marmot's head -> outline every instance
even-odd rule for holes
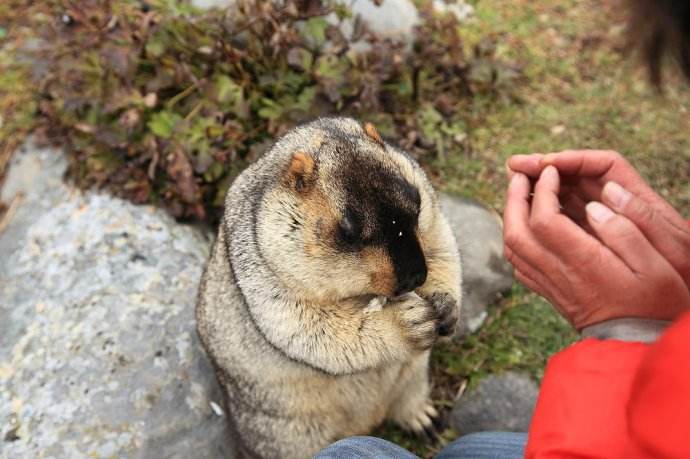
[[[371,124],[361,125],[352,119],[329,118],[319,120],[295,129],[281,138],[267,155],[266,160],[277,160],[281,166],[273,186],[265,193],[258,212],[256,227],[262,254],[271,268],[295,294],[315,300],[331,301],[362,295],[384,295],[390,298],[413,290],[425,283],[427,271],[424,249],[419,236],[433,221],[432,191],[421,170],[405,153],[384,142]]]

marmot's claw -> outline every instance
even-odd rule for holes
[[[434,441],[438,439],[439,433],[435,426],[435,422],[439,415],[430,400],[425,400],[423,404],[412,411],[406,419],[397,421],[403,429],[417,436],[423,437],[429,441]]]

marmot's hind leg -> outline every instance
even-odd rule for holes
[[[387,417],[406,430],[421,435],[426,434],[432,436],[435,432],[435,425],[438,413],[432,404],[429,395],[430,391],[428,375],[428,352],[423,352],[410,365],[404,369],[400,379],[401,386],[397,387],[398,396],[391,404]]]

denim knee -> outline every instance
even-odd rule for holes
[[[357,437],[350,437],[339,441],[329,446],[315,455],[315,459],[419,459],[418,457],[398,446],[392,443],[382,439],[374,437],[359,436]]]
[[[454,441],[441,451],[436,457],[436,459],[510,459],[524,458],[524,451],[527,439],[527,434],[523,433],[505,432],[481,432],[466,435]]]

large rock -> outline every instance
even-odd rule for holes
[[[60,182],[66,163],[57,151],[30,149],[16,153],[0,198],[5,202],[16,202],[7,227],[0,234],[0,434],[0,450],[5,458],[112,458],[218,458],[230,456],[223,416],[218,416],[221,397],[214,374],[197,340],[193,310],[200,273],[208,252],[209,241],[200,231],[177,224],[163,212],[149,207],[138,207],[108,196],[76,191]]]
[[[455,430],[462,435],[475,432],[490,431],[526,432],[529,426],[538,394],[538,387],[528,376],[511,372],[498,375],[491,375],[480,381],[477,387],[459,399],[451,414],[451,423]]]
[[[488,305],[495,301],[500,293],[509,289],[513,281],[511,265],[504,259],[503,248],[502,223],[497,213],[474,200],[442,194],[440,200],[443,212],[449,221],[457,240],[462,259],[463,273],[463,302],[458,327],[458,336],[462,337],[477,330],[481,326],[487,315],[486,309]]]
[[[383,37],[405,42],[410,42],[414,36],[414,27],[420,23],[420,16],[414,4],[411,0],[382,0],[380,5],[376,5],[372,0],[355,0],[350,3],[346,1],[345,4],[350,6],[353,15],[359,15],[371,31]],[[347,34],[347,29],[343,31]]]
[[[202,9],[219,8],[227,8],[235,5],[236,0],[191,0],[191,3],[194,7]]]

